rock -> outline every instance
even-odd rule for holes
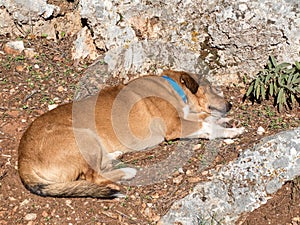
[[[3,49],[6,54],[14,55],[18,55],[22,54],[23,50],[25,49],[23,41],[9,41],[11,42],[7,42],[4,46]]]
[[[0,1],[0,35],[4,35],[8,34],[14,36],[27,36],[29,30],[32,35],[43,37],[54,40],[63,38],[66,36],[72,36],[78,33],[78,31],[82,28],[80,15],[78,9],[70,13],[66,13],[62,17],[59,7],[51,4],[47,4],[47,0],[31,0],[33,1],[26,0],[22,1],[14,0],[9,0],[5,1]]]
[[[175,68],[179,70],[184,70],[190,72],[195,72],[201,74],[208,74],[209,69],[204,63],[199,54],[189,50],[183,47],[175,46],[171,43],[166,43],[159,41],[134,41],[125,48],[114,48],[109,51],[105,54],[104,62],[108,65],[108,72],[113,75],[117,75],[125,79],[128,73],[137,73],[142,74],[157,73],[161,73],[162,69],[166,69],[170,67]]]
[[[60,9],[58,6],[47,4],[47,0],[32,0],[34,1],[28,0],[19,1],[17,0],[6,0],[0,2],[0,6],[1,6],[5,7],[8,12],[13,15],[14,19],[20,24],[24,24],[29,22],[38,20],[40,16],[41,17],[45,19],[49,19],[51,17],[55,17],[59,15]]]
[[[22,207],[26,205],[31,201],[27,199],[26,199],[24,200],[20,203],[20,207]]]
[[[63,92],[65,90],[63,86],[59,86],[57,89],[58,92]]]
[[[212,175],[208,181],[199,183],[189,195],[173,204],[169,212],[160,220],[160,224],[203,224],[213,220],[222,224],[235,224],[241,214],[252,211],[257,208],[266,203],[271,194],[275,193],[286,181],[291,180],[300,175],[300,128],[283,132],[277,134],[263,139],[262,141],[251,149],[247,149],[234,161],[222,167],[218,170],[211,170],[208,172]]]
[[[173,179],[173,183],[178,184],[180,184],[182,182],[183,178],[183,176],[181,175],[179,176],[178,176],[174,178]]]
[[[184,173],[184,171],[182,167],[180,167],[179,169],[178,167],[178,172],[182,174]]]
[[[297,0],[280,0],[275,2],[270,0],[245,2],[244,0],[233,1],[225,0],[213,0],[205,2],[199,0],[193,1],[167,0],[163,2],[157,1],[152,2],[139,0],[133,1],[81,0],[78,7],[71,13],[61,14],[59,7],[48,3],[44,0],[23,1],[9,0],[0,2],[0,35],[10,34],[18,36],[26,36],[29,29],[35,35],[55,40],[64,38],[65,35],[76,35],[80,30],[73,52],[73,58],[77,61],[89,55],[94,60],[97,56],[94,44],[97,48],[106,52],[105,62],[109,65],[108,75],[120,75],[126,78],[126,73],[160,73],[158,69],[169,68],[204,74],[211,80],[219,84],[228,84],[238,82],[245,73],[252,78],[266,63],[268,55],[276,55],[279,61],[293,62],[298,59],[300,34],[300,22],[299,15],[300,11]]]
[[[37,214],[33,213],[28,213],[30,214],[26,214],[24,218],[24,220],[28,221],[32,221],[36,219],[37,218]]]
[[[32,59],[39,53],[36,53],[34,48],[26,48],[25,47],[24,52],[26,58]]]
[[[47,217],[50,215],[45,211],[43,211],[42,214],[42,216],[46,218]]]
[[[9,13],[5,8],[2,8],[0,7],[0,35],[6,36],[5,35],[9,34],[13,36],[19,36],[23,34],[17,28],[14,23],[14,22]],[[0,5],[1,7],[3,3],[2,4],[0,0]]]
[[[234,142],[234,140],[230,139],[224,139],[223,142],[228,145],[231,144],[235,143]]]
[[[17,65],[15,68],[17,72],[23,72],[24,70],[24,66],[22,65]],[[11,93],[11,90],[10,91]]]
[[[262,135],[265,131],[265,129],[263,127],[259,126],[257,130],[257,134],[260,135]]]
[[[78,32],[77,38],[74,43],[74,47],[72,49],[72,58],[75,60],[79,60],[88,57],[93,60],[94,60],[99,56],[96,49],[95,45],[94,45],[92,37],[90,31],[87,27],[83,27],[79,33]]]
[[[140,0],[134,1],[114,2],[106,0],[100,2],[95,0],[80,0],[81,16],[93,30],[95,43],[98,48],[107,51],[106,61],[109,65],[111,70],[138,73],[146,73],[151,68],[161,68],[165,66],[177,69],[182,69],[193,72],[199,72],[200,65],[204,62],[214,76],[213,80],[218,83],[227,83],[238,82],[240,74],[247,74],[253,77],[266,63],[268,55],[272,54],[278,56],[278,59],[290,62],[298,58],[300,34],[300,21],[298,16],[300,12],[297,0],[286,1],[282,0],[276,2],[269,0],[257,2],[245,2],[244,0],[232,1],[215,0],[207,2],[199,1],[193,1],[167,0],[162,3],[158,1],[145,3]],[[152,52],[151,49],[156,42],[160,42]],[[200,60],[189,60],[193,55]],[[162,61],[158,55],[165,56]],[[179,53],[176,49],[180,49]]]
[[[50,104],[52,105],[48,105],[48,109],[49,111],[54,109],[58,107],[58,104]]]

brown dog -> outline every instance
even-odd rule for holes
[[[218,124],[218,118],[232,108],[204,78],[198,82],[189,74],[184,72],[164,71],[162,76],[145,76],[134,80],[125,85],[121,85],[104,89],[96,96],[90,97],[84,100],[60,106],[35,120],[24,134],[20,142],[18,163],[20,176],[23,183],[31,192],[44,196],[71,197],[90,197],[109,198],[118,196],[118,189],[114,182],[131,179],[135,176],[136,170],[132,168],[111,169],[111,161],[122,153],[145,149],[158,144],[165,140],[169,140],[181,138],[231,138],[244,132],[244,128],[224,128]]]

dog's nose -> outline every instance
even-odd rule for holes
[[[230,111],[232,107],[232,104],[228,102],[226,102],[226,112]]]

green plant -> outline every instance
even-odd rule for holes
[[[270,97],[274,97],[274,105],[277,106],[280,112],[284,107],[288,108],[288,107],[292,108],[299,101],[300,91],[300,63],[296,61],[294,64],[287,63],[285,62],[278,64],[276,60],[273,56],[270,56],[267,64],[264,69],[260,71],[255,79],[251,82],[246,94],[246,97],[251,97],[255,100],[260,101],[260,102]]]
[[[17,55],[15,58],[16,61],[23,61],[25,58],[25,56],[23,55]]]

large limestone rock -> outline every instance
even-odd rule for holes
[[[161,220],[159,224],[167,224],[165,225],[176,224],[188,225],[197,224],[210,224],[209,221],[214,221],[218,224],[235,224],[241,214],[246,212],[250,212],[262,205],[266,203],[268,199],[272,197],[272,194],[279,190],[286,181],[291,180],[300,175],[300,127],[294,130],[282,132],[264,139],[258,144],[251,149],[248,149],[241,153],[238,159],[224,166],[218,170],[213,169],[208,173],[212,174],[209,181],[200,183],[194,188],[193,192],[184,198],[174,203],[170,210]]]
[[[76,35],[85,25],[89,29],[96,47],[106,52],[105,61],[108,65],[109,73],[123,76],[127,73],[137,73],[160,72],[157,68],[169,67],[208,75],[209,79],[222,83],[239,82],[244,75],[254,76],[263,66],[271,54],[277,56],[278,60],[291,62],[299,59],[300,42],[300,9],[298,0],[285,0],[273,1],[269,0],[253,1],[239,0],[235,1],[223,0],[213,0],[205,1],[201,0],[189,1],[171,0],[161,1],[123,0],[119,1],[111,0],[80,0],[79,7],[75,7],[73,12],[63,14],[58,6],[48,4],[46,0],[0,0],[0,35],[12,33],[18,36],[31,32],[37,35],[43,35],[55,40],[60,37],[62,32],[71,35]],[[90,37],[83,37],[81,32],[77,39],[86,40]],[[82,49],[81,43],[76,42],[77,48]],[[79,55],[75,54],[78,60]]]
[[[236,81],[246,73],[252,76],[263,66],[270,54],[279,56],[279,60],[292,61],[299,58],[300,44],[300,8],[297,0],[282,0],[274,2],[270,0],[258,1],[250,1],[240,0],[232,2],[228,0],[192,1],[167,0],[163,2],[159,1],[111,1],[81,0],[81,17],[86,19],[89,25],[93,29],[96,47],[107,51],[107,62],[110,68],[119,73],[122,67],[127,72],[149,71],[149,59],[155,61],[154,65],[159,65],[161,57],[148,53],[155,42],[163,49],[168,45],[168,53],[165,57],[169,63],[164,65],[193,72],[200,72],[202,67],[198,62],[205,62],[215,76],[213,77],[220,82],[227,82]],[[175,59],[183,59],[191,62],[184,65]],[[190,60],[190,55],[199,56],[199,61]],[[181,48],[180,54],[174,49]]]
[[[48,5],[47,0],[0,0],[0,35],[5,35],[9,34],[12,36],[24,36],[31,34],[38,36],[42,36],[50,39],[55,40],[62,37],[62,34],[71,36],[76,34],[80,31],[81,27],[81,21],[80,16],[78,11],[74,11],[73,13],[61,13],[60,7],[55,5],[49,4]]]

